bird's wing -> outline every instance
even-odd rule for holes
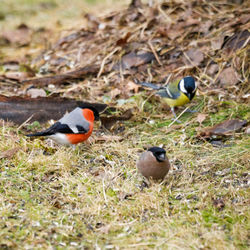
[[[62,124],[61,122],[57,122],[54,124],[46,130],[32,134],[30,134],[26,135],[30,137],[33,136],[49,136],[57,133],[70,134],[83,134],[88,132],[88,130],[87,130],[81,126],[78,125],[73,129],[66,124]]]
[[[172,99],[177,99],[180,95],[180,90],[178,89],[178,85],[179,81],[178,80],[174,82],[168,84],[158,91],[155,93],[162,97]]]
[[[89,130],[90,124],[88,120],[83,116],[83,113],[81,108],[76,108],[71,112],[63,116],[59,121],[60,123],[68,126],[71,130],[72,132],[77,134],[80,133],[87,133]]]

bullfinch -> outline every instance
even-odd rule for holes
[[[151,177],[156,180],[163,179],[164,179],[170,168],[170,164],[168,159],[166,155],[166,151],[162,148],[158,147],[151,147],[146,151],[141,154],[138,161],[137,162],[137,168],[138,170],[144,177],[149,178]]]
[[[189,102],[194,98],[197,88],[196,82],[195,82],[194,78],[190,76],[186,76],[180,80],[175,81],[168,84],[164,86],[158,86],[154,84],[145,82],[138,83],[138,84],[157,90],[156,94],[162,97],[165,102],[170,106],[172,112],[176,119],[176,116],[174,108],[178,106],[182,106]]]
[[[69,145],[73,145],[84,141],[88,139],[92,133],[93,129],[94,121],[99,119],[99,112],[93,107],[89,106],[82,108],[78,107],[69,113],[65,114],[62,118],[46,130],[32,134],[28,134],[27,137],[40,136],[47,136],[55,141],[60,144]]]

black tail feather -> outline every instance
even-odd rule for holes
[[[28,134],[25,136],[29,137],[42,136],[48,136],[52,134],[51,132],[43,131],[42,132],[38,132],[33,134]]]

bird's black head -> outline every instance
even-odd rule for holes
[[[179,84],[178,85],[179,90],[185,94],[189,99],[190,100],[192,100],[195,95],[195,94],[197,87],[197,86],[193,77],[189,76],[187,76],[180,80]]]
[[[163,162],[166,158],[166,152],[163,148],[157,147],[152,147],[147,150],[151,152],[152,152],[158,162]]]
[[[95,120],[99,120],[100,116],[99,118],[99,113],[97,109],[94,107],[90,105],[84,105],[79,107],[83,109],[88,109],[92,110],[94,114]]]

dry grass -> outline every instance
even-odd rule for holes
[[[152,115],[151,119],[156,122],[152,125],[142,120],[149,114],[141,111],[133,120],[127,122],[123,142],[94,143],[90,146],[80,145],[75,149],[59,146],[55,148],[49,147],[49,142],[40,140],[29,141],[20,133],[16,133],[14,128],[5,124],[1,131],[2,140],[1,151],[16,147],[22,147],[13,158],[1,160],[1,208],[0,215],[2,227],[0,235],[2,247],[39,248],[65,248],[95,247],[106,248],[172,248],[186,249],[190,248],[221,249],[248,248],[248,221],[249,220],[247,174],[249,163],[249,138],[243,133],[236,134],[226,142],[232,146],[224,148],[215,148],[209,143],[198,142],[194,135],[198,125],[191,114],[187,115],[181,128],[165,134],[166,128],[160,125],[169,121],[162,115]],[[144,145],[161,145],[164,144],[172,164],[172,170],[163,183],[154,183],[148,188],[143,188],[142,181],[135,168],[135,164],[138,154]],[[213,205],[213,199],[222,199],[225,205],[224,209],[220,209]],[[222,109],[213,119],[223,117],[225,110]],[[245,112],[245,117],[250,116]]]
[[[198,140],[196,130],[201,127],[197,121],[197,114],[185,114],[181,117],[182,125],[167,127],[171,122],[169,113],[164,112],[155,98],[148,98],[143,94],[138,92],[129,104],[123,104],[124,109],[130,107],[134,109],[134,117],[124,123],[126,130],[120,134],[124,139],[120,141],[95,142],[90,145],[80,145],[75,148],[58,146],[52,147],[49,141],[38,139],[31,141],[13,124],[3,123],[0,132],[1,139],[0,152],[19,147],[21,147],[13,157],[0,159],[0,249],[76,249],[80,248],[113,249],[249,249],[249,187],[248,182],[249,160],[249,136],[244,131],[236,133],[224,141],[229,147],[213,147],[209,142]],[[152,183],[148,188],[142,185],[143,178],[136,172],[135,163],[141,150],[148,145],[163,145],[172,164],[170,172],[163,183]],[[249,105],[228,100],[224,103],[215,96],[204,97],[199,94],[191,104],[201,112],[209,114],[202,126],[211,126],[228,118],[237,118],[249,120]],[[97,139],[100,129],[97,123],[92,138]],[[213,200],[221,200],[225,206],[220,208]]]

